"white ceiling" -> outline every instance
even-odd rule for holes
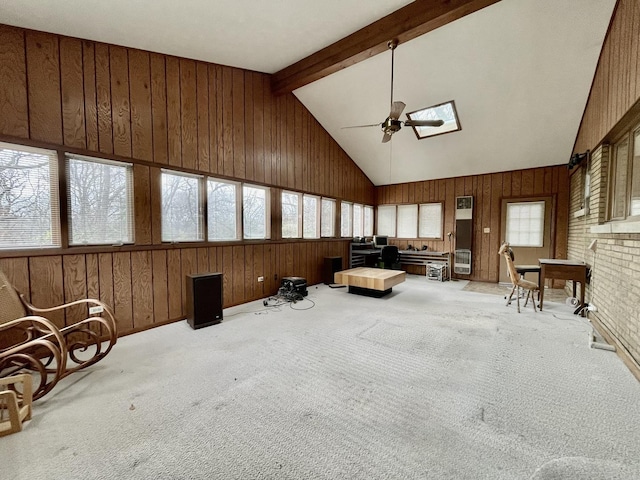
[[[395,58],[394,99],[406,102],[406,112],[454,99],[463,130],[418,141],[410,127],[395,133],[391,142],[382,145],[379,128],[340,129],[345,126],[383,122],[389,112],[391,54],[387,51],[293,92],[376,185],[484,173],[566,163],[570,156],[615,0],[505,0],[397,47]],[[278,0],[266,1],[157,0],[1,0],[0,22],[14,25],[272,73],[316,51],[411,2],[404,0]]]

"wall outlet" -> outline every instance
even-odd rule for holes
[[[486,233],[490,233],[491,231],[490,227],[484,227],[483,232]]]
[[[588,305],[587,309],[588,311],[597,312],[598,310],[596,306],[592,304]]]
[[[103,313],[104,310],[102,306],[92,306],[94,307],[89,307],[89,314],[92,315]]]
[[[259,276],[257,279],[258,282],[264,282],[264,278],[263,276]]]

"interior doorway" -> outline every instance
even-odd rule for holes
[[[502,200],[501,215],[501,241],[509,241],[513,251],[516,265],[538,265],[538,258],[553,258],[552,241],[553,237],[552,226],[553,197],[528,197],[526,198],[507,198]],[[499,279],[500,283],[511,283],[507,273],[507,268],[504,260],[500,259]],[[537,277],[529,280],[537,282]]]

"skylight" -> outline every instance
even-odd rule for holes
[[[439,127],[421,127],[411,126],[419,140],[429,137],[443,134],[461,130],[455,106],[455,102],[452,100],[447,102],[429,107],[406,114],[410,120],[433,120],[442,119],[445,123]]]

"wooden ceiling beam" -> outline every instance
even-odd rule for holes
[[[387,50],[387,43],[394,38],[403,43],[495,3],[501,0],[415,0],[415,1],[321,50],[273,74],[272,79],[272,91],[277,95],[287,93]]]

